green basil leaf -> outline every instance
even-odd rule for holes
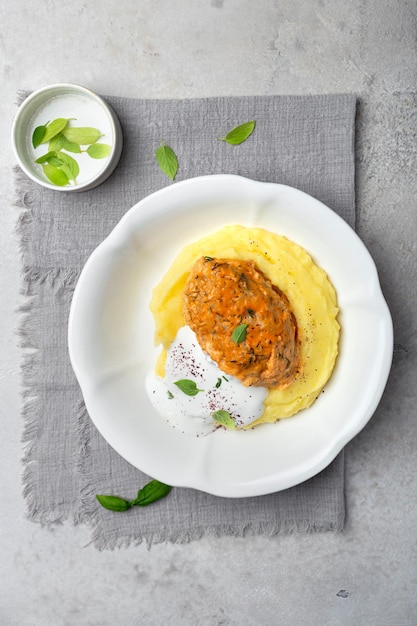
[[[62,144],[60,148],[57,149],[64,149],[69,152],[78,154],[81,153],[81,149],[79,144],[70,141],[62,134],[58,136],[61,138]]]
[[[131,503],[137,506],[146,506],[168,495],[172,488],[171,486],[167,485],[156,480],[152,480],[141,489],[138,492],[136,499]]]
[[[169,391],[167,391],[168,399],[173,399],[174,397],[174,396],[171,391],[167,390]]]
[[[117,496],[107,495],[96,495],[98,502],[105,508],[109,510],[120,512],[126,511],[133,506],[146,506],[168,495],[172,488],[172,487],[156,480],[152,480],[137,492],[137,496],[134,500],[130,501],[124,499]]]
[[[48,161],[49,164],[54,166],[56,167],[60,167],[63,163],[63,161],[56,156],[51,156]]]
[[[58,167],[65,173],[69,181],[73,180],[75,184],[75,182],[76,182],[69,167],[63,163]]]
[[[108,495],[96,495],[98,502],[106,509],[118,512],[122,512],[127,510],[132,507],[132,503],[116,496]]]
[[[216,383],[215,386],[217,388],[219,388],[220,387],[222,383],[222,379],[220,378],[218,378]]]
[[[52,151],[52,150],[56,150],[56,151],[64,149],[69,152],[76,153],[81,153],[80,145],[69,141],[62,133],[60,133],[54,137],[50,140],[48,148]]]
[[[68,151],[74,153],[79,154],[81,153],[81,149],[79,144],[69,141],[64,135],[64,141],[62,147],[64,149]]]
[[[213,419],[218,423],[223,426],[229,429],[236,429],[236,425],[230,414],[224,410],[217,410],[210,414]]]
[[[59,133],[51,139],[48,146],[49,151],[57,151],[62,149],[65,138],[63,134]]]
[[[195,382],[191,380],[186,379],[182,379],[175,382],[173,383],[182,391],[187,395],[192,396],[196,396],[199,392],[203,392],[203,390],[197,388],[197,386]]]
[[[79,173],[79,166],[77,162],[74,158],[67,154],[61,151],[57,151],[57,157],[62,161],[64,165],[66,165],[70,172],[70,179],[75,181],[75,180]]]
[[[83,145],[87,145],[95,143],[103,134],[96,128],[88,127],[68,127],[63,130],[63,133],[67,140],[73,143]]]
[[[41,143],[46,143],[50,141],[54,137],[60,133],[67,125],[69,120],[66,118],[58,118],[50,122],[46,127],[46,129],[42,139]]]
[[[41,144],[46,131],[46,125],[43,125],[36,127],[33,133],[32,138],[32,144],[34,149],[35,149]]]
[[[56,152],[54,151],[49,151],[44,155],[43,155],[34,161],[39,164],[49,162],[51,158],[56,156]]]
[[[51,182],[57,186],[64,186],[68,184],[69,180],[65,173],[59,168],[49,164],[50,163],[43,163],[42,166],[45,175]]]
[[[244,142],[252,133],[255,127],[256,123],[255,121],[250,121],[236,127],[228,132],[226,136],[219,139],[233,145],[238,145]]]
[[[87,154],[91,157],[95,159],[100,159],[108,157],[110,154],[112,149],[110,145],[101,143],[96,143],[91,145],[87,149]]]
[[[161,146],[156,150],[155,155],[157,161],[160,168],[170,179],[174,180],[178,170],[178,160],[176,155],[173,150],[169,146],[165,146],[163,142],[162,142]]]
[[[248,323],[244,323],[239,325],[233,330],[231,337],[233,341],[236,345],[244,341],[246,338]]]

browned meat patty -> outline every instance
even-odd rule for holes
[[[199,344],[224,372],[237,378],[246,386],[254,385],[275,388],[284,388],[289,386],[300,368],[299,345],[296,320],[287,297],[257,268],[254,262],[232,259],[217,259],[202,256],[195,264],[188,278],[183,295],[185,321],[196,334]]]

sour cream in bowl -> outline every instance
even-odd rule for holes
[[[236,378],[224,373],[199,345],[195,334],[189,326],[183,326],[179,330],[174,341],[167,351],[163,375],[152,372],[147,376],[146,387],[150,400],[155,409],[174,427],[185,433],[201,436],[210,434],[223,425],[224,418],[229,427],[238,428],[248,426],[262,415],[264,408],[263,404],[267,394],[267,389],[263,387],[246,387]],[[231,417],[230,423],[225,414]]]

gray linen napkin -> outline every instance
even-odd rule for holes
[[[95,499],[95,493],[110,493],[131,499],[149,479],[114,452],[97,431],[87,415],[78,385],[70,366],[67,349],[67,320],[74,286],[86,260],[128,209],[149,193],[171,184],[155,163],[154,152],[162,139],[176,151],[180,165],[176,180],[214,173],[238,174],[258,180],[292,185],[322,200],[353,226],[355,219],[354,173],[354,127],[356,99],[353,95],[227,97],[181,100],[141,100],[113,97],[106,98],[120,119],[124,135],[124,146],[120,163],[111,177],[97,189],[77,194],[68,194],[44,189],[19,174],[17,178],[17,204],[22,207],[18,229],[21,240],[24,302],[20,333],[24,354],[24,490],[30,519],[43,523],[60,522],[67,518],[93,524],[93,542],[100,549],[136,543],[163,541],[183,542],[206,535],[243,535],[249,533],[273,534],[287,531],[342,530],[344,521],[344,496],[343,453],[321,474],[289,490],[256,498],[230,499],[216,497],[190,489],[176,487],[166,499],[146,508],[135,508],[124,514],[114,513],[101,508]],[[252,119],[257,121],[256,131],[249,140],[237,147],[215,140],[236,125]],[[29,94],[21,92],[20,101]]]

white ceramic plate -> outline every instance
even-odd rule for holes
[[[364,427],[376,409],[387,381],[392,359],[393,337],[391,317],[381,291],[374,262],[356,233],[334,212],[307,194],[287,186],[256,182],[236,176],[218,175],[191,179],[171,185],[149,196],[133,207],[87,261],[75,291],[69,321],[69,353],[91,419],[107,441],[121,456],[148,475],[174,486],[191,487],[223,497],[255,496],[285,489],[305,481],[326,467],[349,441]],[[340,352],[334,372],[325,389],[313,406],[291,418],[245,431],[232,432],[221,429],[206,437],[196,438],[174,429],[153,410],[145,390],[145,375],[153,368],[158,351],[153,344],[153,319],[148,308],[152,290],[183,246],[225,225],[234,223],[260,227],[282,234],[304,247],[328,274],[337,291],[341,326]]]

